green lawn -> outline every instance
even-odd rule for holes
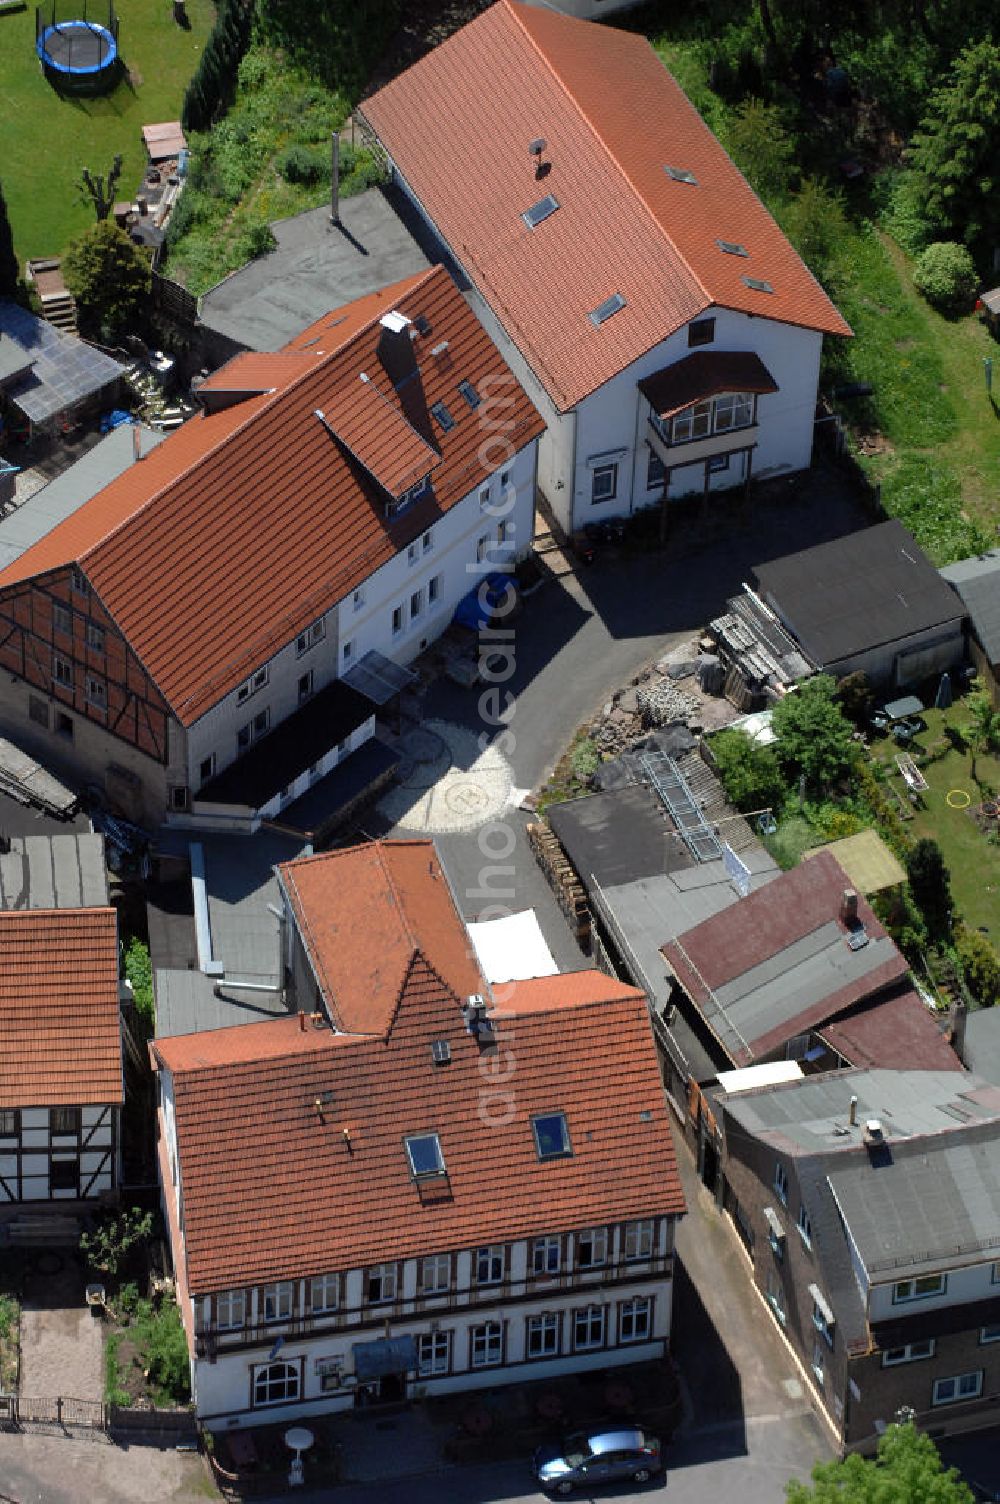
[[[121,52],[130,73],[112,94],[96,99],[62,99],[44,79],[35,51],[35,7],[0,16],[0,175],[19,259],[63,253],[68,242],[94,220],[94,209],[80,198],[77,185],[82,166],[106,173],[117,151],[125,158],[119,196],[131,198],[141,180],[146,160],[141,138],[142,125],[178,118],[184,92],[214,19],[212,0],[188,0],[189,31],[176,26],[168,0],[118,0]]]
[[[905,825],[914,840],[929,836],[938,842],[951,876],[951,886],[957,912],[970,928],[985,927],[994,946],[1000,945],[1000,852],[980,831],[970,813],[990,790],[1000,790],[1000,758],[979,755],[976,768],[979,787],[970,776],[970,752],[950,749],[919,768],[931,787],[922,797],[924,808],[914,810],[914,818]],[[941,743],[946,725],[960,729],[968,718],[960,702],[945,713],[931,709],[923,714],[928,728],[911,749],[915,754]],[[901,750],[890,738],[877,740],[872,747],[872,756],[895,770],[894,754]],[[906,799],[905,787],[899,774],[894,771],[889,783]],[[969,808],[954,808],[947,803],[950,792],[956,805],[969,795]]]

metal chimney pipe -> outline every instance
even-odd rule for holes
[[[134,461],[138,461],[142,459],[141,444],[141,433],[139,425],[135,424],[132,429],[133,435],[133,457]]]
[[[849,1120],[850,1126],[855,1126],[857,1122],[857,1111],[858,1099],[856,1095],[852,1095],[850,1101]]]
[[[331,140],[331,203],[330,222],[335,225],[339,224],[339,135],[336,131],[332,133]]]

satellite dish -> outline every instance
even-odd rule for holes
[[[529,145],[529,153],[534,156],[538,157],[545,149],[547,144],[545,138],[534,138]]]

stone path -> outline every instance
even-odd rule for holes
[[[66,1397],[100,1401],[103,1397],[103,1325],[84,1304],[84,1281],[71,1254],[40,1254],[41,1267],[26,1277],[21,1319],[21,1366],[19,1390],[22,1395],[34,1398]],[[61,1257],[61,1267],[45,1273],[47,1260],[52,1262]]]
[[[431,719],[403,736],[399,744],[405,760],[396,784],[377,805],[381,816],[394,826],[427,834],[475,830],[500,814],[512,799],[512,770],[506,758],[494,746],[481,753],[476,731],[439,719]]]

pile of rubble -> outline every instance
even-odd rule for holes
[[[704,655],[697,638],[671,652],[635,676],[627,687],[615,693],[589,727],[589,736],[604,756],[615,756],[631,747],[651,730],[681,723],[698,730],[714,730],[732,720],[737,713],[731,705],[705,690],[699,680],[699,669]]]

